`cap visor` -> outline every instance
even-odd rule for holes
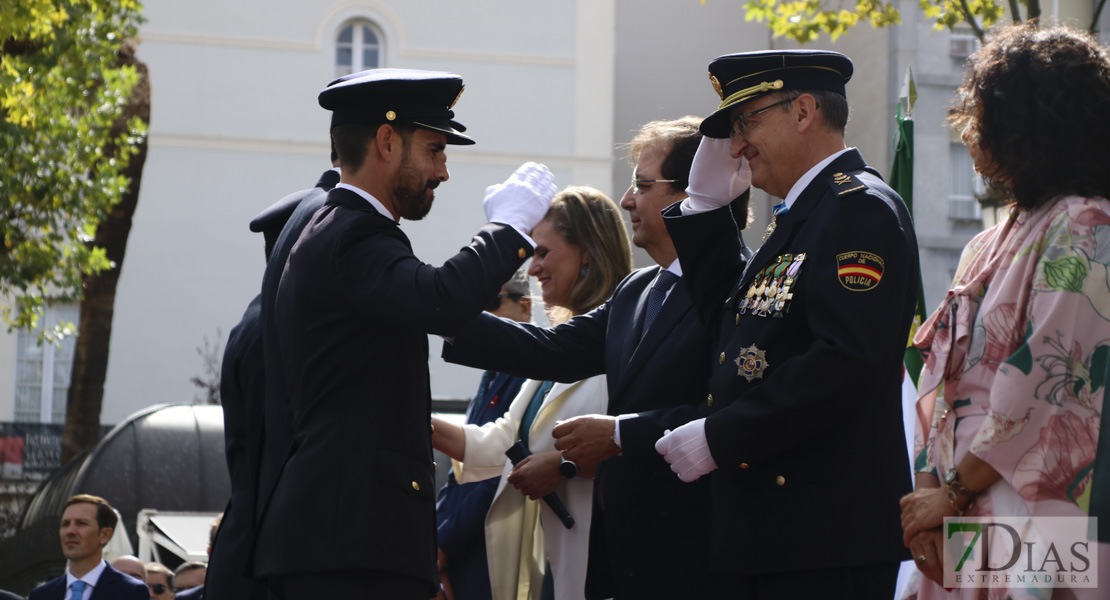
[[[730,137],[731,133],[731,125],[729,118],[732,106],[719,110],[703,120],[699,127],[700,132],[707,137],[718,139],[722,139]]]

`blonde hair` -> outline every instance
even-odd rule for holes
[[[631,246],[619,206],[601,191],[587,186],[569,186],[554,196],[545,218],[568,243],[578,245],[589,258],[586,274],[577,278],[568,291],[567,307],[548,307],[547,314],[552,323],[563,323],[573,316],[586,313],[600,305],[611,296],[617,284],[631,272],[632,266]]]

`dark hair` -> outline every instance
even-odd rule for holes
[[[836,92],[824,90],[785,90],[769,95],[776,101],[795,99],[804,94],[809,94],[814,98],[822,116],[822,121],[827,129],[835,133],[844,134],[849,117],[849,109],[846,97]],[[792,107],[788,104],[782,104],[780,110],[787,113]]]
[[[634,167],[644,149],[656,146],[667,153],[660,165],[662,178],[675,180],[670,186],[675,192],[683,192],[689,186],[689,174],[693,159],[702,138],[699,128],[702,118],[694,116],[686,116],[676,120],[656,120],[645,124],[629,143],[628,161]]]
[[[109,528],[115,529],[118,519],[110,504],[104,499],[97,496],[86,494],[78,494],[69,498],[64,505],[63,510],[74,504],[81,503],[86,503],[95,505],[97,509],[96,517],[98,529]]]
[[[988,184],[1020,208],[1029,211],[1062,195],[1106,196],[1110,191],[1110,148],[1104,142],[1110,138],[1110,60],[1105,49],[1087,34],[1062,26],[1038,30],[1035,25],[1023,24],[1000,28],[986,45],[972,55],[949,120],[977,140],[978,146],[993,163]]]
[[[618,205],[601,191],[587,186],[569,186],[555,195],[544,218],[569,243],[577,245],[590,257],[585,276],[581,276],[569,287],[567,303],[569,311],[562,311],[554,307],[548,309],[552,322],[562,322],[574,315],[586,313],[600,305],[611,296],[617,284],[631,272],[632,264],[630,240]]]
[[[351,123],[334,126],[331,131],[332,144],[341,166],[355,171],[362,167],[365,161],[368,148],[370,143],[376,135],[378,130],[384,123]],[[407,149],[414,128],[410,124],[392,123],[390,124],[401,136],[402,141]]]

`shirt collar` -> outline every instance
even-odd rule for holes
[[[382,203],[367,192],[361,189],[346,183],[339,183],[334,187],[345,189],[354,192],[368,202],[381,214],[392,220],[397,221],[389,211]]]
[[[665,270],[669,271],[679,277],[682,277],[683,272],[678,258],[676,258],[669,266],[665,267]]]
[[[95,587],[100,577],[107,566],[107,562],[102,559],[99,564],[83,576],[79,578],[74,576],[70,571],[68,565],[66,569],[66,590],[68,591],[76,580],[80,579],[90,586]]]
[[[790,209],[802,192],[815,178],[819,173],[838,157],[852,149],[853,148],[846,148],[829,156],[814,166],[803,175],[792,187],[784,200],[787,209]]]

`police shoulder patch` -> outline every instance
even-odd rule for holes
[[[869,291],[875,289],[879,284],[884,272],[884,260],[876,254],[862,251],[854,251],[836,255],[837,265],[837,276],[842,286],[852,291]]]
[[[854,175],[837,172],[832,175],[829,180],[831,188],[837,196],[843,196],[861,190],[866,189],[866,184]]]

